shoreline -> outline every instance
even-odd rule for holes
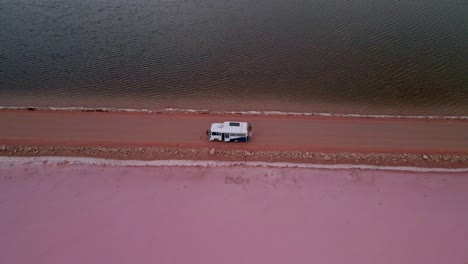
[[[245,168],[265,168],[292,169],[296,168],[301,169],[343,170],[384,171],[411,172],[416,172],[425,173],[430,172],[455,173],[468,172],[468,168],[449,168],[427,167],[397,166],[380,166],[356,164],[326,164],[304,163],[280,162],[248,161],[230,161],[208,160],[124,160],[93,157],[48,156],[16,157],[10,157],[0,156],[0,165],[19,166],[25,165],[32,166],[38,165],[61,166],[67,165],[86,166],[123,167],[198,167],[207,168],[211,167],[220,168],[240,167]]]
[[[115,147],[93,146],[56,146],[20,145],[14,146],[0,145],[0,157],[16,157],[20,158],[35,157],[82,158],[93,158],[109,160],[132,161],[165,161],[169,160],[190,161],[246,162],[288,163],[326,165],[346,164],[354,166],[387,166],[456,169],[468,168],[468,154],[444,154],[368,153],[346,152],[310,152],[294,151],[260,150],[255,151],[215,148],[151,147]]]
[[[226,115],[257,116],[282,116],[317,117],[352,118],[379,119],[411,119],[434,120],[468,120],[468,116],[462,115],[399,115],[377,114],[361,114],[351,113],[347,114],[341,113],[305,112],[301,112],[269,111],[259,111],[255,110],[245,111],[220,111],[205,109],[185,109],[168,107],[160,109],[141,109],[123,108],[101,107],[96,108],[90,107],[54,107],[18,106],[0,106],[0,111],[46,111],[71,112],[122,113],[137,113],[160,114],[178,113],[181,114],[203,114]]]

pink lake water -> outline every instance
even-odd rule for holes
[[[448,263],[468,264],[468,172],[415,172],[351,169],[284,168],[236,166],[230,167],[193,166],[179,167],[129,167],[121,166],[57,164],[13,164],[1,163],[0,171],[0,263],[198,263],[393,263]]]

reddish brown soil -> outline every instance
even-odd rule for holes
[[[296,116],[246,116],[234,115],[163,113],[101,113],[54,111],[35,111],[3,110],[0,114],[0,121],[4,128],[0,130],[0,155],[22,156],[51,155],[84,156],[124,159],[185,159],[248,160],[302,162],[378,164],[455,167],[467,167],[468,158],[468,121],[460,120],[383,119],[367,118],[343,118]],[[248,143],[229,143],[207,142],[205,134],[206,130],[212,122],[220,122],[229,120],[247,121],[253,125],[253,136]]]

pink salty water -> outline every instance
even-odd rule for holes
[[[0,166],[0,263],[205,263],[413,263],[468,263],[468,176],[466,172],[409,172],[377,170],[243,167],[119,167],[90,165],[17,164]]]

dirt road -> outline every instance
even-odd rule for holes
[[[46,144],[79,145],[136,145],[155,146],[160,145],[186,147],[209,147],[243,149],[264,149],[314,151],[337,151],[407,153],[468,153],[468,121],[456,120],[381,119],[336,118],[280,116],[250,116],[202,114],[171,114],[70,112],[48,111],[6,111],[0,111],[0,144]],[[211,122],[228,121],[247,121],[253,124],[253,136],[249,143],[221,143],[207,142],[205,132]]]

